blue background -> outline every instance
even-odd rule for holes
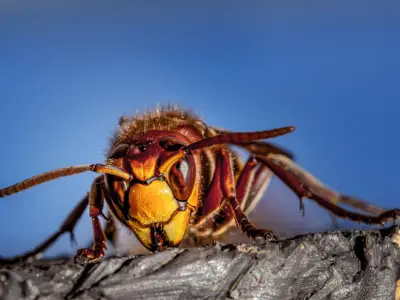
[[[0,187],[4,187],[41,172],[68,165],[104,162],[104,150],[121,114],[134,114],[137,110],[152,109],[156,104],[177,103],[195,111],[211,124],[237,131],[259,130],[296,124],[297,132],[274,140],[295,152],[299,163],[330,186],[342,192],[362,197],[383,207],[399,207],[399,184],[398,135],[400,60],[400,11],[396,1],[278,1],[163,1],[136,1],[129,2],[82,1],[1,1],[0,6],[0,32],[1,166]],[[96,174],[88,173],[48,183],[0,201],[0,255],[11,255],[30,249],[53,231],[87,190]],[[276,179],[254,215],[257,223],[282,231],[287,230],[302,232],[324,230],[330,226],[330,216],[309,201],[306,202],[306,218],[299,217],[297,199]],[[77,235],[80,246],[84,246],[91,238],[90,221],[86,214],[78,226]],[[63,237],[47,254],[52,255],[62,252],[73,253],[67,237]]]

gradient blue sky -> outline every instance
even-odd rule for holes
[[[8,1],[0,1],[0,95],[1,103],[0,134],[2,139],[0,188],[41,172],[68,165],[102,162],[104,150],[121,114],[129,114],[164,103],[178,103],[197,112],[209,123],[237,131],[258,130],[288,125],[297,125],[297,132],[275,140],[295,152],[299,163],[329,185],[340,191],[365,198],[383,207],[400,207],[398,185],[400,162],[397,158],[399,145],[398,135],[400,60],[400,8],[396,1],[315,1],[205,1],[109,1]],[[88,189],[94,174],[85,174],[48,183],[0,201],[0,255],[9,255],[27,250],[50,234]],[[275,204],[267,203],[257,210],[267,210],[269,205],[281,208],[282,217],[298,212],[298,202],[280,183],[274,182],[271,193],[275,193]],[[77,237],[81,247],[91,238],[90,220],[86,217],[80,222]],[[319,217],[324,225],[327,215],[307,201],[307,218]],[[74,252],[65,236],[49,253]]]

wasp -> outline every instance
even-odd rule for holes
[[[188,231],[199,237],[209,236],[218,237],[235,224],[248,236],[259,242],[277,241],[277,237],[268,229],[255,227],[248,217],[259,201],[273,174],[283,181],[300,199],[300,209],[304,212],[303,199],[307,198],[313,200],[336,216],[370,224],[382,224],[391,219],[395,220],[400,213],[400,209],[387,210],[370,204],[360,199],[340,194],[328,188],[308,172],[296,164],[291,153],[277,145],[264,140],[288,134],[295,130],[294,125],[270,130],[250,132],[232,132],[208,125],[192,112],[176,107],[162,107],[153,111],[130,117],[121,117],[116,131],[111,140],[104,164],[77,165],[53,170],[35,176],[0,190],[0,197],[5,197],[58,178],[91,171],[99,174],[93,181],[89,192],[70,213],[57,231],[33,250],[21,256],[0,260],[4,262],[25,260],[39,255],[52,245],[61,234],[68,233],[73,237],[74,227],[88,206],[94,235],[92,247],[78,250],[74,260],[79,263],[92,263],[98,261],[106,254],[107,240],[112,241],[116,229],[115,220],[119,221],[134,233],[142,245],[152,252],[179,246]],[[240,147],[250,152],[247,161],[243,162],[233,147]],[[346,210],[338,205],[342,203],[348,204],[368,214]],[[104,202],[108,204],[109,212],[107,216],[103,213]],[[109,220],[104,230],[100,217]]]

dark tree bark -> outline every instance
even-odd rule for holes
[[[83,266],[74,264],[71,259],[64,259],[0,266],[0,299],[227,299],[381,299],[395,299],[397,282],[400,276],[400,242],[399,227],[392,227],[387,229],[363,231],[340,231],[305,235],[282,241],[259,246],[247,244],[226,245],[218,244],[207,247],[184,249],[179,248],[153,254],[130,257],[110,257],[97,264]]]

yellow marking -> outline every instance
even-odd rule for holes
[[[190,216],[190,210],[186,210],[184,211],[178,211],[169,221],[169,222],[163,225],[163,232],[165,236],[171,244],[173,246],[178,246],[181,242],[186,232]],[[139,224],[137,222],[128,220],[127,222],[129,227],[135,234],[139,240],[146,248],[151,249],[152,245],[151,231],[151,227],[143,227]]]
[[[173,194],[167,183],[168,182],[156,180],[149,185],[136,184],[132,186],[129,192],[130,211],[129,212],[132,217],[138,220],[141,224],[146,225],[168,221],[170,217],[179,207],[177,202],[174,198]]]
[[[191,216],[192,210],[188,208],[184,211],[176,211],[179,207],[178,203],[175,199],[171,190],[166,181],[154,181],[149,185],[145,185],[137,184],[131,187],[130,194],[130,214],[136,221],[127,220],[127,224],[144,246],[149,249],[152,247],[151,232],[149,225],[156,223],[163,223],[164,233],[173,246],[178,246],[184,237]],[[199,189],[196,185],[188,201],[188,205],[197,209],[199,198]]]
[[[168,224],[164,225],[164,233],[172,244],[174,246],[178,246],[179,244],[182,240],[186,232],[190,216],[190,212],[191,211],[188,210],[184,211],[180,211]]]

